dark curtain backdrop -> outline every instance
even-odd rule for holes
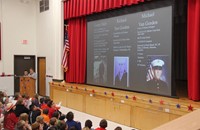
[[[189,99],[196,100],[200,100],[200,0],[188,0],[188,29],[187,33],[188,41],[187,47],[188,55],[187,54],[188,62],[188,93]]]
[[[174,10],[174,16],[173,39],[173,44],[174,60],[173,64],[174,68],[174,78],[176,82],[176,85],[178,90],[182,89],[186,89],[183,91],[187,91],[187,82],[186,84],[187,78],[187,8],[187,0],[179,0],[177,1],[173,1],[175,2],[174,5],[175,5]],[[182,80],[185,84],[179,84]],[[180,82],[177,82],[178,81]]]
[[[77,18],[75,19],[70,19],[68,22],[69,28],[68,26],[69,34],[69,44],[70,48],[69,59],[69,67],[65,77],[67,82],[83,83],[85,82],[86,64],[86,22],[85,18]]]

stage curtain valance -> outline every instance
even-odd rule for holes
[[[64,18],[65,20],[68,19],[83,16],[89,15],[95,13],[102,12],[108,10],[114,9],[116,8],[120,8],[124,6],[129,6],[133,4],[140,4],[138,3],[146,1],[144,0],[66,0],[64,3]],[[151,0],[147,0],[149,1]]]

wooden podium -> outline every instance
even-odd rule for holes
[[[35,94],[35,81],[36,83],[35,79],[34,79],[30,77],[20,77],[20,94],[25,94],[31,96],[29,97],[33,97]]]

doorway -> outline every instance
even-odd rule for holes
[[[44,57],[38,57],[38,91],[39,95],[44,96],[46,95],[46,58]]]
[[[19,88],[20,82],[20,76],[23,76],[24,70],[27,70],[29,73],[29,69],[32,68],[35,70],[35,56],[33,55],[14,55],[14,93],[19,92],[20,92],[20,86]]]

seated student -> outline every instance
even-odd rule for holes
[[[51,98],[44,98],[44,102],[40,105],[41,107],[39,108],[43,109],[41,110],[48,109],[47,103],[52,100],[49,99]]]
[[[40,115],[44,118],[44,122],[47,124],[49,124],[50,119],[48,114],[49,110],[48,109],[44,109],[42,114]]]
[[[3,111],[3,107],[2,109],[3,105],[1,101],[0,102],[0,130],[2,129],[2,123],[4,119]]]
[[[51,118],[53,114],[56,110],[54,107],[54,104],[52,100],[47,103],[48,108],[47,108],[49,111],[48,116],[49,114],[49,118]]]
[[[14,130],[15,126],[18,121],[18,119],[15,114],[14,111],[16,107],[15,108],[15,103],[8,103],[6,106],[6,112],[4,116],[4,122],[3,126],[4,124],[4,129],[7,130]]]
[[[48,125],[44,122],[44,117],[40,116],[37,116],[36,118],[36,122],[40,124],[40,126],[44,129],[42,130],[47,130],[48,129]]]
[[[17,91],[14,95],[14,100],[19,100],[17,99],[22,98],[22,95],[18,92]]]
[[[69,130],[78,130],[73,126],[68,129]]]
[[[57,111],[55,111],[52,116],[53,117],[55,117],[58,121],[60,117],[60,113]]]
[[[61,113],[60,117],[59,118],[60,121],[64,121],[65,117],[65,115]]]
[[[92,121],[90,120],[86,120],[85,123],[85,128],[88,127],[89,129],[90,130],[94,130],[92,127],[91,129],[92,125]]]
[[[26,108],[24,104],[24,102],[22,98],[19,98],[16,104],[16,108],[14,112],[15,112],[16,116],[18,117],[21,115],[19,114],[25,113],[29,114],[29,109]]]
[[[26,130],[31,130],[31,127],[29,123],[28,125],[29,120],[28,119],[28,114],[26,113],[22,113],[21,115],[20,113],[19,120],[20,121],[25,121],[25,126]],[[20,130],[20,129],[19,128],[19,130]]]
[[[29,109],[29,108],[32,103],[30,99],[30,96],[26,94],[23,94],[22,97],[23,99],[23,103],[26,108]]]
[[[42,129],[39,123],[37,122],[36,122],[31,125],[32,129],[33,130],[42,130]]]
[[[48,129],[48,130],[53,129],[58,130],[57,125],[57,119],[54,117],[53,116],[50,120],[50,125]]]
[[[32,97],[32,105],[33,103],[36,107],[40,107],[39,102],[38,98],[39,100],[39,96],[40,95],[36,94],[35,94],[33,99]]]
[[[102,119],[99,124],[100,127],[99,127],[94,130],[106,130],[107,125],[107,121],[104,119]]]
[[[32,104],[33,105],[30,105],[29,119],[30,124],[32,124],[36,121],[36,117],[40,115],[41,115],[41,113],[40,109],[36,107],[36,106]]]
[[[67,126],[68,124],[68,129],[72,128],[70,127],[75,127],[77,130],[81,130],[81,123],[79,122],[77,122],[73,120],[74,118],[74,114],[72,112],[68,112],[66,116],[67,121],[66,122]]]
[[[81,130],[91,130],[87,127],[85,127]]]
[[[66,121],[61,121],[58,126],[58,129],[61,130],[68,130],[68,127],[66,123],[64,122]]]
[[[5,97],[4,92],[0,91],[0,99],[2,100],[3,97]]]
[[[27,128],[26,129],[26,124],[24,120],[19,120],[21,121],[18,121],[16,125],[15,130],[31,130]]]
[[[118,126],[119,127],[117,127],[113,130],[122,130],[122,128]]]
[[[39,106],[42,110],[41,106],[44,104],[45,104],[43,96],[42,98],[40,98]]]

